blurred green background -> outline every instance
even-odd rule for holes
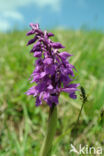
[[[77,119],[82,103],[80,96],[80,92],[77,92],[78,96],[77,100],[73,100],[69,98],[66,94],[60,95],[60,101],[58,107],[58,120],[57,131],[54,142],[52,152],[52,156],[62,156],[77,155],[75,154],[70,154],[70,145],[72,142],[77,148],[79,144],[91,146],[104,148],[104,82],[104,35],[102,32],[98,31],[66,30],[51,30],[55,34],[54,41],[58,41],[65,45],[65,50],[74,55],[71,59],[70,62],[75,65],[78,71],[76,74],[76,82],[81,84],[85,88],[88,100],[85,104],[81,115],[79,124],[75,127],[73,127]],[[30,84],[28,80],[33,70],[34,59],[29,51],[32,47],[26,47],[26,44],[29,39],[26,35],[25,31],[16,31],[9,33],[0,33],[0,156],[38,156],[43,140],[46,130],[48,115],[48,106],[44,105],[40,107],[35,107],[35,99],[31,97],[27,97],[24,93],[27,91],[30,86]]]

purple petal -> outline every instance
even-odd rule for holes
[[[70,79],[68,75],[65,75],[61,74],[61,83],[62,81],[65,88],[72,80],[71,77]]]
[[[40,74],[40,78],[44,78],[42,77],[46,76],[46,72],[41,72]]]
[[[76,88],[81,85],[79,84],[71,84],[67,86],[70,88]]]
[[[58,104],[58,96],[50,96],[50,97],[47,102],[50,107],[52,107],[53,104]]]
[[[58,96],[51,96],[51,99],[53,103],[58,104]]]
[[[60,91],[63,92],[70,93],[70,94],[78,90],[79,89],[73,88],[61,88]]]
[[[53,88],[54,87],[50,84],[47,88],[48,90],[52,90]]]
[[[40,51],[35,51],[34,56],[35,57],[41,57],[42,56],[42,52]]]
[[[69,96],[71,97],[69,98],[76,99],[77,97],[78,96],[74,93],[71,93]]]
[[[36,35],[34,38],[28,41],[27,46],[33,43],[38,39]]]
[[[26,35],[28,36],[34,34],[36,32],[34,30],[30,30]]]
[[[45,67],[45,72],[48,74],[53,75],[55,72],[55,66],[53,65],[49,65]]]
[[[38,82],[40,79],[40,74],[39,73],[37,74],[33,74],[33,81],[32,79],[31,83],[36,82]]]
[[[42,104],[41,100],[40,100],[39,96],[37,96],[36,101],[36,106],[38,106]]]
[[[36,89],[34,88],[36,87],[32,87],[25,93],[28,95],[38,96],[36,95],[38,94]]]
[[[47,58],[42,62],[48,65],[53,63],[53,59],[51,58]]]
[[[46,89],[46,82],[44,81],[45,82],[41,82],[35,87],[38,91],[40,93]]]
[[[64,47],[61,43],[57,42],[53,42],[52,44],[51,42],[52,47],[57,49],[64,48]]]
[[[38,64],[38,66],[43,64],[43,60],[40,58],[35,61],[37,67]]]
[[[37,43],[36,42],[30,52],[40,51],[41,49],[41,44],[42,43],[38,42]]]
[[[40,36],[45,34],[39,29],[35,29],[35,32],[39,34],[37,35],[41,35]]]
[[[41,97],[46,103],[48,99],[49,99],[50,95],[48,92],[43,91],[42,93],[41,91]]]
[[[38,42],[34,44],[33,48],[35,48],[41,46],[41,44],[42,43]]]
[[[50,32],[46,35],[48,35],[48,37],[50,37],[54,36],[54,34]]]
[[[61,58],[66,59],[71,56],[73,56],[67,52],[62,52],[58,54]]]
[[[29,25],[33,30],[38,29],[39,29],[39,24],[35,24],[31,23]]]

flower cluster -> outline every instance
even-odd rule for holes
[[[42,104],[42,101],[45,101],[50,107],[54,104],[58,104],[58,99],[61,92],[65,92],[68,93],[71,98],[75,99],[76,97],[75,91],[79,90],[76,88],[80,85],[78,84],[72,84],[73,79],[71,78],[74,77],[73,69],[75,69],[75,67],[73,65],[69,64],[68,60],[72,55],[66,52],[59,52],[59,48],[60,49],[65,47],[60,43],[58,42],[54,42],[49,38],[55,35],[54,34],[50,32],[44,31],[44,32],[40,29],[38,24],[32,24],[31,22],[30,26],[32,29],[27,34],[27,36],[35,34],[35,35],[32,39],[28,41],[27,45],[33,44],[34,43],[33,47],[30,52],[34,54],[32,55],[38,59],[35,62],[35,69],[32,74],[32,78],[31,83],[35,83],[36,84],[25,93],[28,95],[34,95],[32,96],[36,97],[36,106],[38,106]]]

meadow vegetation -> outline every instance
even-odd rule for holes
[[[88,31],[58,30],[54,30],[50,32],[53,32],[56,36],[52,40],[61,42],[66,48],[65,50],[74,55],[71,58],[70,62],[75,65],[78,72],[75,72],[76,77],[75,82],[79,83],[85,88],[88,100],[85,104],[78,125],[74,126],[75,124],[81,107],[82,101],[80,98],[80,92],[77,92],[78,97],[76,101],[69,98],[65,93],[60,96],[60,101],[58,107],[58,120],[57,131],[54,142],[52,152],[53,156],[67,156],[71,155],[69,152],[71,143],[77,147],[79,144],[97,147],[99,146],[104,148],[104,82],[104,35],[102,32],[94,31],[86,32]],[[49,109],[47,105],[43,104],[43,106],[35,107],[35,99],[31,97],[27,97],[24,93],[28,90],[31,85],[28,80],[30,75],[32,72],[34,67],[33,66],[35,60],[29,52],[32,47],[26,47],[26,44],[30,37],[26,37],[26,31],[21,32],[15,31],[14,32],[5,34],[0,32],[0,156],[38,156],[45,133],[46,129],[48,114]]]

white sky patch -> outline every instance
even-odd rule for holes
[[[7,12],[3,12],[2,15],[4,18],[10,18],[16,20],[23,20],[24,19],[23,15],[16,11],[5,11]]]
[[[54,11],[59,11],[61,8],[61,1],[63,0],[36,0],[35,4],[36,3],[39,7],[51,6]]]
[[[62,0],[0,0],[0,11],[8,10],[6,11],[11,10],[12,10],[16,9],[20,7],[26,6],[32,3],[32,6],[34,2],[34,5],[36,5],[40,7],[43,7],[48,6],[52,7],[52,9],[56,11],[60,9],[61,5],[60,5]]]
[[[6,20],[4,20],[0,19],[0,31],[5,31],[10,30],[11,26],[9,22]]]
[[[56,11],[60,11],[61,7],[61,1],[63,0],[0,0],[0,30],[6,31],[7,30],[10,28],[10,23],[7,22],[13,20],[17,21],[16,20],[20,21],[20,22],[24,20],[24,16],[18,11],[18,9],[24,7],[24,8],[28,6],[28,5],[32,5],[32,6],[44,8],[44,7],[49,6],[51,8],[53,9],[51,10],[58,12]]]

